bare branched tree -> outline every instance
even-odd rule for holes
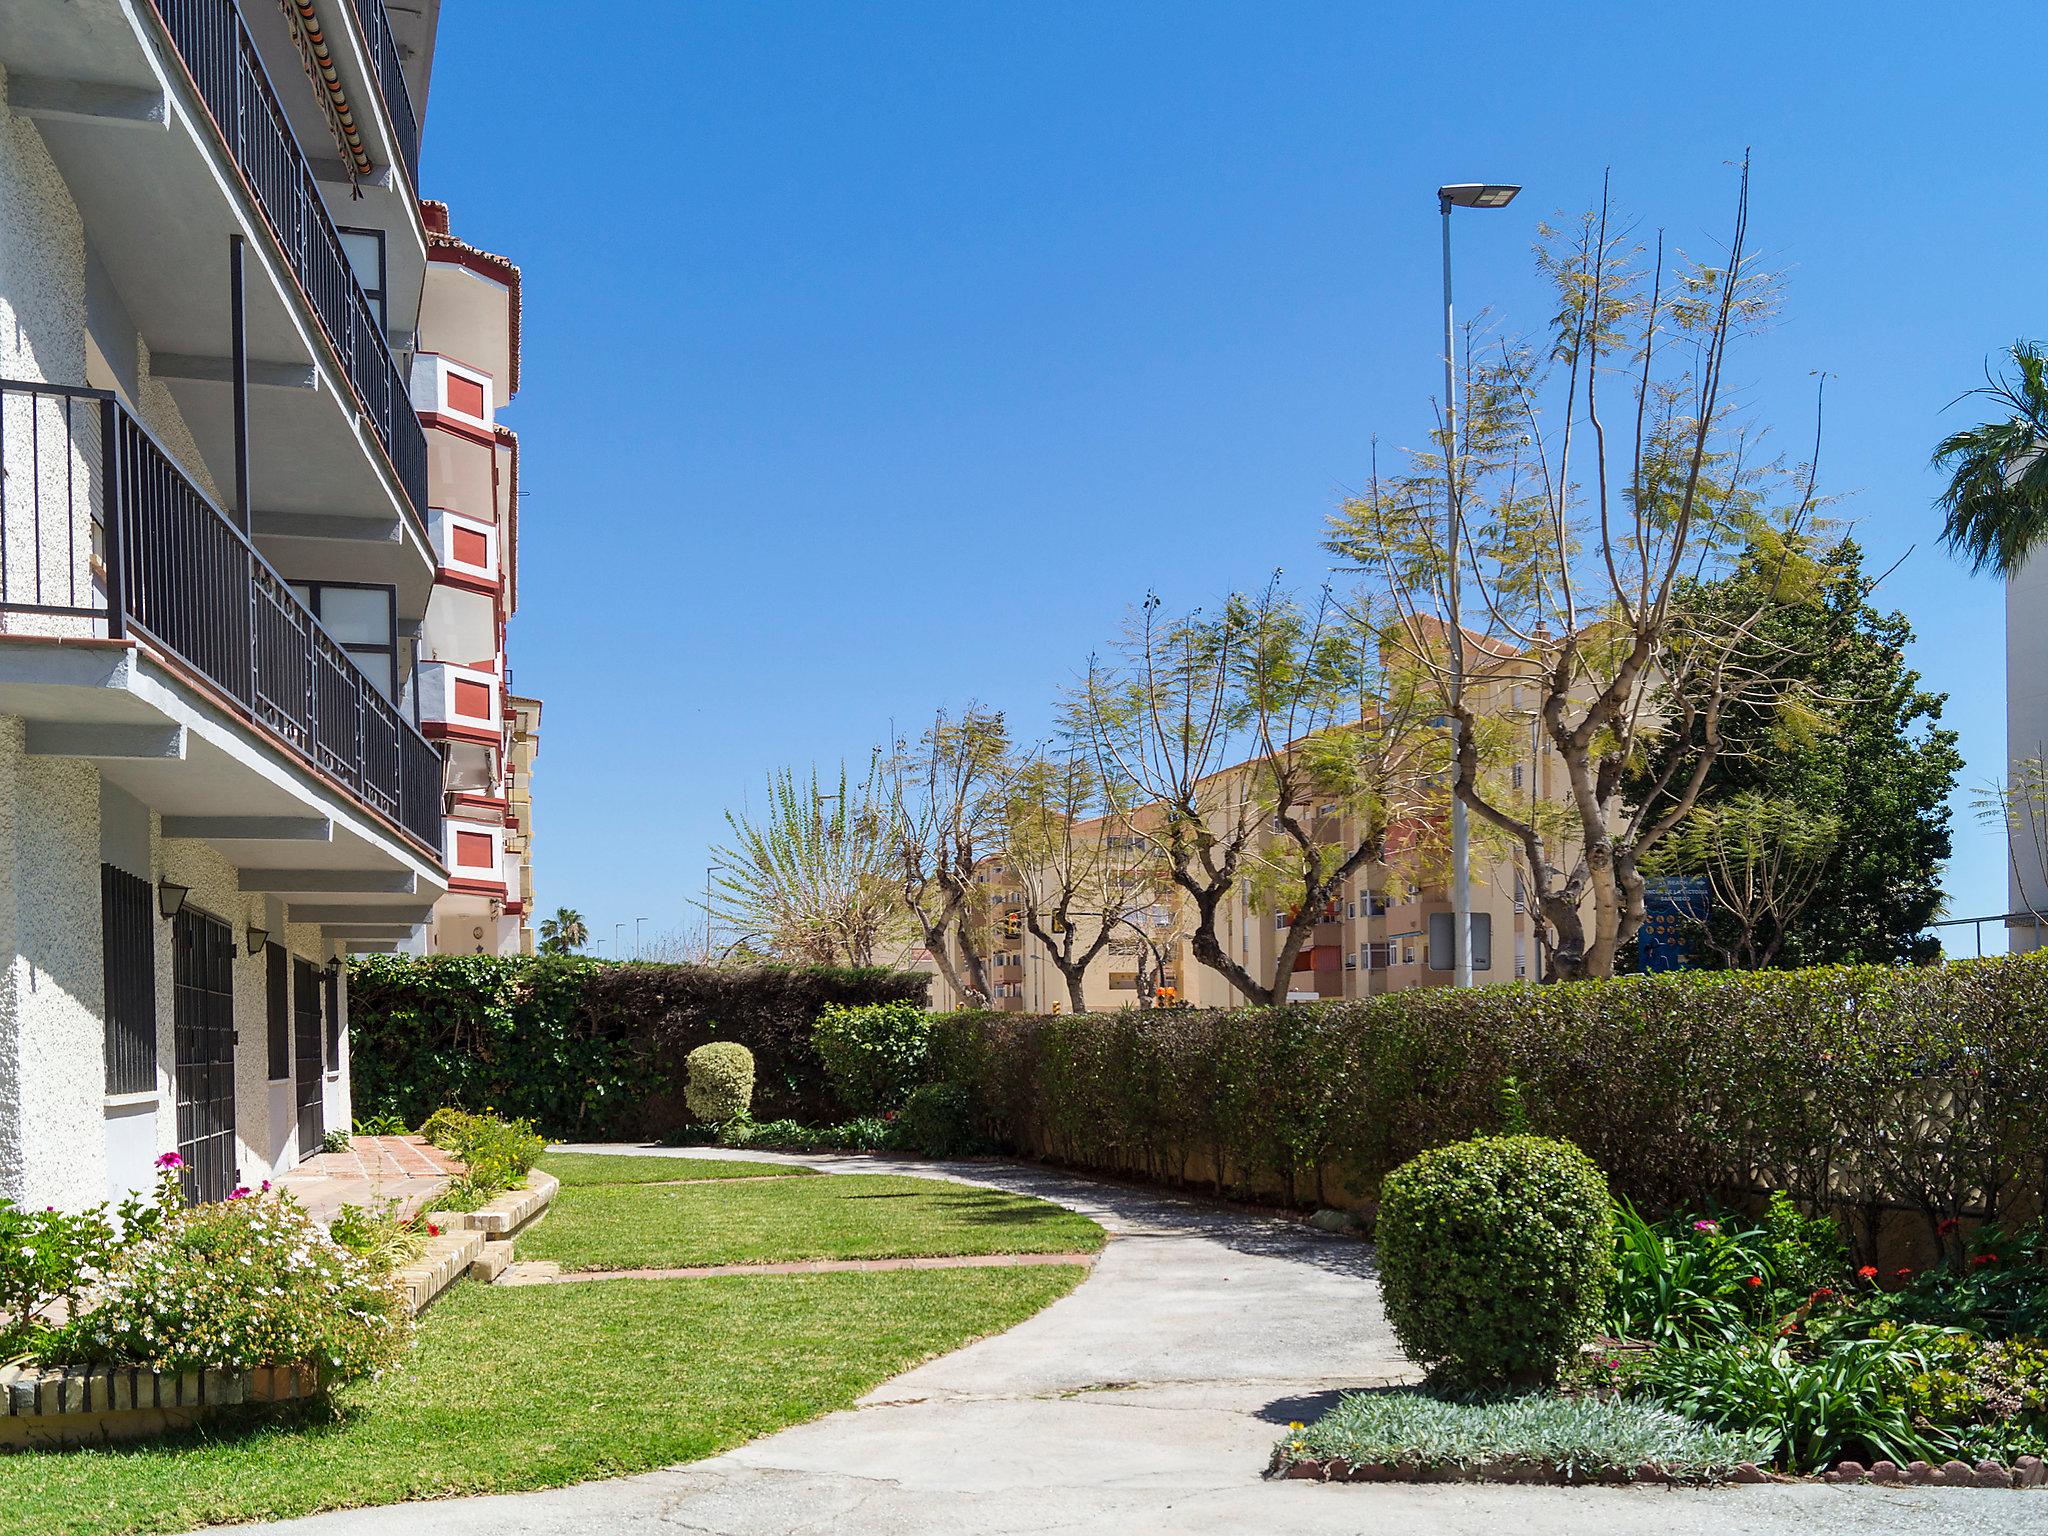
[[[887,768],[896,883],[901,900],[941,975],[963,1003],[982,1004],[992,995],[988,958],[991,933],[985,890],[977,877],[979,864],[1002,844],[1005,788],[1011,775],[1011,749],[1002,714],[969,706],[956,717],[939,710],[932,725],[915,744],[898,741]]]
[[[1129,825],[1149,845],[1164,877],[1192,906],[1188,944],[1195,958],[1258,1004],[1284,1001],[1301,949],[1359,871],[1385,859],[1392,834],[1425,826],[1448,804],[1440,784],[1449,763],[1438,709],[1399,660],[1389,668],[1376,613],[1367,605],[1339,602],[1328,589],[1304,604],[1274,581],[1260,595],[1232,595],[1217,613],[1166,617],[1157,598],[1149,598],[1112,656],[1091,661],[1080,712],[1104,778],[1127,785],[1135,803]],[[1257,974],[1221,933],[1226,898],[1239,888],[1287,920],[1270,970]]]
[[[1442,429],[1402,478],[1373,484],[1332,518],[1327,545],[1374,584],[1401,617],[1393,631],[1458,729],[1454,793],[1520,852],[1535,930],[1553,979],[1608,975],[1643,921],[1643,860],[1692,810],[1720,749],[1722,717],[1737,700],[1756,701],[1785,669],[1754,665],[1757,628],[1772,606],[1800,599],[1812,581],[1815,467],[1763,456],[1757,431],[1737,414],[1727,376],[1731,348],[1770,318],[1774,286],[1748,247],[1748,168],[1745,160],[1727,250],[1706,261],[1667,254],[1661,234],[1646,247],[1620,226],[1610,200],[1563,229],[1544,229],[1539,262],[1558,299],[1546,342],[1481,344],[1468,328],[1461,361],[1467,405],[1453,442]],[[1561,767],[1565,824],[1502,793],[1484,761],[1485,716],[1519,708],[1537,723],[1543,749]],[[1747,561],[1755,574],[1756,603],[1743,612],[1689,612],[1684,592]],[[1676,740],[1693,750],[1662,753],[1663,771],[1624,794],[1625,771]]]
[[[1147,842],[1130,831],[1128,794],[1113,780],[1106,780],[1086,749],[1070,738],[1057,750],[1036,754],[1017,767],[1005,795],[1004,856],[1017,873],[1023,894],[1022,922],[1066,981],[1070,1007],[1084,1012],[1084,980],[1089,965],[1131,931],[1145,937],[1132,915],[1152,907],[1158,887],[1157,863]]]

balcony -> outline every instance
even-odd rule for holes
[[[427,503],[427,452],[424,432],[411,405],[406,384],[347,259],[308,163],[233,0],[151,0],[235,162],[268,221],[291,270],[325,330],[371,426],[387,454],[416,519],[423,519]]]
[[[135,417],[108,392],[0,380],[0,632],[60,639],[139,639],[207,688],[234,713],[356,798],[437,861],[443,853],[442,755],[384,696],[294,595],[287,583]]]
[[[414,188],[419,187],[420,124],[402,70],[398,43],[393,35],[389,15],[382,0],[355,0],[355,9],[384,104]]]

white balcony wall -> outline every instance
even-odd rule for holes
[[[498,633],[495,601],[491,595],[444,585],[436,588],[422,627],[421,661],[473,667],[480,663],[494,663],[497,655]]]
[[[437,722],[475,734],[486,733],[498,738],[503,730],[501,682],[495,674],[480,669],[433,661],[420,667],[422,720]]]
[[[441,571],[496,584],[499,576],[500,560],[498,529],[490,522],[436,506],[429,513],[430,537]]]

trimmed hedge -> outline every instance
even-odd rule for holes
[[[697,1122],[718,1128],[749,1117],[756,1069],[751,1052],[735,1041],[714,1041],[690,1050],[685,1059],[685,1102]]]
[[[1945,1216],[2037,1209],[2048,1167],[2048,953],[1916,969],[1869,966],[1749,973],[1685,973],[1566,984],[1417,990],[1352,1002],[1229,1011],[1131,1011],[1107,1016],[955,1014],[940,1020],[933,1039],[934,1075],[969,1089],[982,1131],[1008,1147],[1110,1172],[1296,1202],[1371,1198],[1386,1172],[1423,1150],[1502,1126],[1503,1084],[1512,1078],[1529,1131],[1572,1140],[1607,1173],[1615,1191],[1654,1211],[1785,1187],[1805,1206],[1845,1205],[1870,1244],[1888,1207],[1914,1211],[1930,1233]]]
[[[928,976],[877,969],[719,968],[607,962],[582,957],[372,956],[352,960],[349,987],[353,1095],[357,1117],[393,1112],[412,1125],[445,1104],[529,1119],[553,1137],[661,1139],[680,1134],[692,1123],[685,1102],[685,1057],[697,1046],[718,1040],[741,1043],[755,1055],[755,1115],[818,1122],[842,1119],[811,1043],[812,1024],[827,1004],[924,1003]]]

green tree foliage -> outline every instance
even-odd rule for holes
[[[1973,570],[2006,577],[2014,573],[2048,534],[2048,390],[2048,357],[2037,344],[2021,341],[2008,350],[2016,373],[1993,378],[1972,393],[2002,409],[1993,419],[1945,437],[1934,451],[1933,464],[1951,477],[1938,502],[1945,515],[1944,540],[1951,550],[1970,560]]]
[[[1867,962],[1925,963],[1939,952],[1924,930],[1940,909],[1939,872],[1951,849],[1949,800],[1962,765],[1955,732],[1939,726],[1947,695],[1928,691],[1903,656],[1914,635],[1904,614],[1875,609],[1859,546],[1845,539],[1822,556],[1815,580],[1800,601],[1772,606],[1752,627],[1734,662],[1779,681],[1725,707],[1719,723],[1721,744],[1699,803],[1722,812],[1747,796],[1798,809],[1811,824],[1833,823],[1839,831],[1815,881],[1817,895],[1782,923],[1764,921],[1747,961],[1730,957],[1740,940],[1741,917],[1725,908],[1714,915],[1698,963],[1804,965]],[[1686,610],[1712,623],[1755,611],[1755,568],[1747,566],[1720,581],[1697,585],[1685,595]],[[1654,774],[1691,772],[1698,750],[1690,741],[1671,743],[1628,781],[1632,789]]]
[[[726,812],[732,841],[713,849],[719,875],[711,902],[715,919],[755,938],[778,960],[813,965],[869,965],[902,916],[892,865],[895,842],[892,809],[883,789],[879,753],[864,779],[855,782],[841,764],[836,794],[822,791],[815,766],[803,782],[787,767],[770,776],[765,810],[760,814]]]
[[[590,941],[586,920],[579,911],[565,907],[558,907],[553,915],[543,920],[540,926],[539,950],[546,954],[565,955],[582,949]]]
[[[820,1013],[812,1033],[815,1048],[842,1106],[855,1115],[866,1115],[899,1110],[924,1080],[934,1016],[911,1003],[884,1003],[849,1007],[828,1004]]]
[[[1816,500],[1813,469],[1760,452],[1757,426],[1726,383],[1736,344],[1769,320],[1776,288],[1747,242],[1747,165],[1728,239],[1700,259],[1637,238],[1609,201],[1560,230],[1545,229],[1538,262],[1557,299],[1547,336],[1499,342],[1469,334],[1463,355],[1465,411],[1401,476],[1372,484],[1331,518],[1326,545],[1379,589],[1402,621],[1395,631],[1459,730],[1454,790],[1476,818],[1519,849],[1546,977],[1610,976],[1644,921],[1642,861],[1691,809],[1715,754],[1714,718],[1764,681],[1726,663],[1745,626],[1692,623],[1677,602],[1686,582],[1725,572],[1748,551],[1765,551],[1790,592],[1797,592]],[[1533,722],[1569,793],[1536,808],[1490,785],[1482,744],[1505,691],[1508,710]],[[1624,769],[1672,737],[1699,744],[1701,771],[1622,796]],[[1767,584],[1756,593],[1761,608],[1784,599]],[[1553,826],[1547,813],[1562,801],[1570,821]]]

